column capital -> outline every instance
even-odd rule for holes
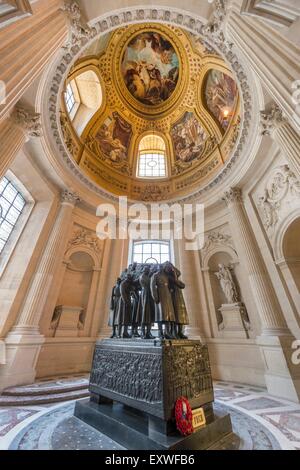
[[[266,110],[260,112],[261,120],[261,134],[264,135],[271,135],[274,130],[280,125],[286,122],[286,119],[282,110],[277,104],[273,104],[270,109]]]
[[[224,23],[226,15],[226,0],[214,0],[214,9],[211,17],[209,21],[204,25],[202,29],[202,33],[206,36],[210,36],[214,38],[216,42],[225,42],[224,32],[223,34]]]
[[[41,137],[42,133],[41,120],[41,115],[29,109],[22,106],[16,106],[11,116],[12,119],[17,125],[21,127],[25,134],[27,138],[34,137]]]
[[[222,200],[226,202],[227,206],[228,205],[232,203],[238,203],[243,202],[242,194],[242,190],[240,188],[236,187],[232,188],[229,188],[224,194],[222,198]]]
[[[84,20],[80,7],[75,0],[70,2],[65,2],[62,9],[66,14],[68,19],[69,25],[69,38],[66,45],[65,44],[64,49],[70,49],[75,46],[81,46],[82,42],[86,42],[90,39],[96,35],[96,28],[90,28]]]
[[[60,198],[62,204],[65,203],[75,206],[76,204],[80,202],[80,198],[77,193],[72,191],[68,189],[64,189],[61,193]]]

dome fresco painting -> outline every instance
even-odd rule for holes
[[[176,86],[179,75],[179,58],[172,44],[163,35],[150,31],[139,34],[131,39],[125,50],[122,61],[121,68],[126,86],[132,95],[143,104],[150,105],[155,105],[165,101],[171,96]]]
[[[88,55],[82,54],[72,68],[66,83],[74,81],[81,83],[80,76],[90,70],[97,74],[102,97],[101,106],[89,121],[80,135],[76,131],[80,117],[79,111],[73,119],[68,112],[62,99],[62,130],[73,158],[85,172],[99,185],[115,194],[124,193],[134,199],[151,198],[157,200],[184,193],[200,186],[200,181],[216,173],[230,156],[240,131],[240,102],[238,90],[231,71],[217,52],[194,40],[190,34],[177,27],[149,23],[120,28],[106,36],[105,47],[95,46],[89,49]],[[141,162],[139,144],[144,135],[163,138],[165,149],[158,158],[153,147],[142,155],[147,165],[154,165],[155,158],[164,161],[164,171],[151,172],[152,183],[157,176],[156,192],[149,183],[150,171],[140,172]],[[81,88],[80,95],[85,94]]]
[[[186,112],[182,118],[172,127],[171,132],[175,155],[176,160],[179,160],[183,162],[189,162],[199,157],[203,152],[207,135],[194,113],[190,112]]]
[[[124,120],[117,112],[113,112],[111,116],[108,116],[101,126],[96,136],[96,141],[99,143],[100,149],[104,156],[113,162],[117,162],[128,159],[128,150],[132,133],[132,126]]]
[[[0,450],[9,450],[8,459],[18,450],[77,450],[68,459],[82,450],[99,450],[96,463],[137,466],[141,463],[199,464],[198,452],[203,466],[203,450],[300,450],[300,99],[300,0],[109,0],[0,0]]]
[[[229,119],[234,111],[238,93],[237,86],[234,80],[228,75],[219,70],[212,69],[208,72],[205,87],[205,95],[206,105],[209,111],[211,112],[223,129],[227,129],[230,119]]]

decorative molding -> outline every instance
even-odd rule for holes
[[[68,51],[71,51],[73,49],[77,49],[87,42],[95,36],[97,32],[96,28],[90,28],[83,19],[80,8],[76,2],[72,1],[71,3],[67,2],[64,5],[62,9],[67,15],[69,22],[69,38],[67,42],[63,48]]]
[[[214,39],[216,43],[225,41],[225,38],[223,30],[225,21],[226,13],[226,0],[215,0],[214,5],[214,10],[211,19],[204,25],[202,29],[202,33],[204,36],[208,36]]]
[[[264,195],[259,197],[258,205],[261,210],[262,219],[264,227],[268,230],[273,228],[277,223],[279,219],[278,212],[280,208],[280,202],[275,200],[275,201],[270,198],[268,189],[265,188]]]
[[[280,213],[283,202],[287,199],[289,194],[291,195],[294,200],[295,197],[300,198],[300,182],[297,178],[294,172],[290,169],[289,165],[285,164],[275,169],[275,170],[271,178],[267,182],[265,186],[263,195],[259,196],[257,204],[263,224],[269,236],[273,236],[275,228],[280,219]]]
[[[244,0],[241,9],[241,14],[256,17],[267,22],[282,26],[291,26],[294,21],[300,16],[300,8],[295,6],[295,3],[289,5],[287,1],[282,2],[282,0]]]
[[[231,235],[220,232],[212,231],[207,235],[205,243],[202,249],[202,252],[205,253],[209,251],[214,245],[222,245],[229,246],[233,249],[233,243]]]
[[[78,180],[95,193],[117,203],[117,197],[93,182],[87,177],[74,161],[63,139],[62,132],[57,117],[60,106],[60,92],[71,65],[78,57],[80,52],[89,45],[93,39],[102,34],[110,32],[117,27],[124,26],[141,21],[149,21],[166,22],[181,27],[197,36],[201,36],[204,42],[217,51],[230,65],[239,87],[243,108],[242,120],[240,133],[232,150],[233,154],[222,167],[217,175],[192,194],[181,199],[181,203],[194,200],[220,183],[228,174],[243,152],[250,130],[252,114],[252,98],[246,74],[231,44],[219,34],[215,34],[217,28],[212,26],[205,29],[201,20],[192,16],[180,13],[176,10],[156,9],[130,9],[102,17],[93,27],[98,33],[87,39],[85,35],[79,36],[76,46],[69,48],[66,54],[64,49],[58,62],[50,86],[48,113],[46,113],[49,128],[53,134],[56,150],[70,171],[74,173]],[[221,23],[221,18],[224,18],[224,1],[216,1],[217,13],[212,22]],[[213,163],[217,167],[218,162]]]
[[[98,254],[101,252],[101,244],[100,240],[89,231],[84,228],[81,228],[74,233],[72,238],[69,240],[68,245],[66,252],[71,248],[75,246],[82,246],[87,247]]]
[[[12,118],[16,124],[20,126],[26,134],[27,138],[34,137],[41,137],[42,133],[41,118],[41,114],[33,112],[33,111],[25,108],[21,106],[17,106],[14,110],[12,114]]]
[[[160,186],[156,184],[149,184],[142,188],[138,187],[136,193],[139,194],[139,199],[146,202],[151,202],[168,199],[167,198],[170,191],[170,187],[168,186]]]
[[[264,135],[271,135],[274,130],[275,130],[277,126],[285,122],[286,122],[286,120],[284,116],[282,111],[277,104],[274,104],[269,110],[265,110],[260,112],[261,120],[261,134]]]
[[[61,203],[68,203],[74,205],[75,205],[80,202],[80,198],[77,193],[73,192],[72,191],[68,189],[64,189],[61,194]]]
[[[231,188],[227,191],[225,193],[222,199],[223,200],[225,201],[227,205],[234,203],[239,203],[243,202],[242,193],[241,189],[237,187],[233,188]]]

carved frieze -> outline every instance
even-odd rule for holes
[[[165,185],[163,186],[156,184],[149,184],[149,185],[138,187],[140,186],[136,186],[133,188],[133,192],[134,196],[143,201],[148,202],[152,202],[167,199],[169,195],[170,191],[170,189],[169,185]]]
[[[101,241],[89,231],[84,228],[81,228],[74,233],[72,237],[69,241],[67,250],[68,250],[72,247],[77,246],[84,246],[89,248],[97,253],[101,253]]]
[[[133,341],[105,340],[96,344],[90,379],[90,391],[95,394],[99,394],[142,410],[167,420],[173,417],[174,407],[176,400],[179,396],[186,396],[194,408],[213,401],[213,392],[211,372],[207,347],[198,341],[187,340],[161,343],[157,344],[152,341]]]
[[[203,253],[207,252],[215,245],[222,245],[229,246],[233,248],[233,243],[231,235],[223,233],[223,232],[212,231],[206,236],[206,240],[202,250]]]
[[[267,181],[262,195],[259,196],[257,204],[263,224],[269,236],[273,235],[276,226],[280,219],[280,215],[286,202],[291,203],[300,197],[300,182],[294,173],[286,163],[275,169],[275,170]]]

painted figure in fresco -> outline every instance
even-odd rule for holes
[[[175,339],[174,333],[175,317],[174,309],[171,294],[169,287],[169,278],[164,266],[160,265],[157,272],[152,275],[150,284],[151,292],[153,298],[155,303],[155,320],[158,324],[159,328],[159,337],[167,339]],[[164,325],[165,329],[163,332],[163,326]]]
[[[229,123],[228,117],[232,116],[238,94],[237,86],[234,80],[228,75],[218,70],[212,69],[208,74],[206,82],[205,91],[206,104],[209,110],[215,117],[223,129],[226,129]],[[226,111],[227,116],[223,114]]]
[[[220,282],[221,287],[225,295],[227,302],[230,304],[237,302],[238,302],[238,294],[237,289],[235,284],[229,267],[227,267],[223,264],[219,264],[218,267],[219,267],[219,271],[215,274]]]
[[[114,338],[118,336],[119,318],[120,311],[119,307],[120,307],[121,292],[120,291],[120,285],[122,281],[121,278],[118,278],[115,285],[112,290],[110,305],[110,312],[108,325],[112,327],[112,329],[113,329],[111,338]]]
[[[171,43],[160,34],[153,32],[147,32],[136,35],[127,46],[122,62],[122,72],[126,86],[132,95],[141,102],[148,105],[155,105],[161,103],[170,97],[176,86],[179,74],[179,62],[178,57]]]
[[[187,311],[182,291],[185,287],[185,284],[178,278],[181,276],[181,272],[170,262],[165,262],[165,269],[168,275],[169,279],[169,286],[171,293],[173,304],[175,316],[175,320],[176,330],[172,333],[179,339],[187,339],[184,333],[184,326],[189,324],[189,320]]]
[[[205,147],[205,142],[207,138],[207,134],[196,117],[193,112],[186,112],[182,118],[172,127],[171,132],[175,153],[176,159],[182,162],[190,162],[200,157]]]
[[[131,125],[124,120],[117,112],[113,112],[112,116],[107,117],[105,121],[101,126],[97,134],[96,135],[96,139],[100,146],[101,152],[109,159],[113,162],[118,162],[123,161],[127,159],[127,154],[132,134],[132,130]]]
[[[155,320],[155,305],[151,293],[150,283],[151,279],[151,272],[150,266],[145,266],[139,278],[140,285],[142,289],[140,297],[141,311],[141,324],[142,338],[147,339],[152,339],[154,338],[151,333],[151,327]]]

